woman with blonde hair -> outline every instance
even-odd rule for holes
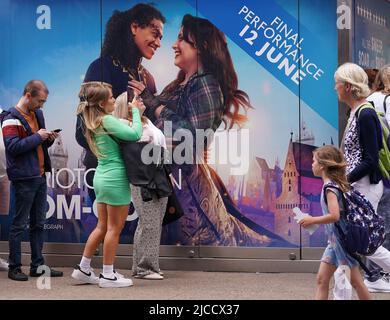
[[[380,123],[375,110],[366,98],[370,93],[367,74],[360,66],[352,63],[345,63],[337,69],[334,76],[335,80],[335,87],[340,101],[345,103],[350,109],[350,116],[345,131],[342,143],[342,148],[347,164],[347,176],[349,183],[369,200],[376,212],[384,189],[381,173],[379,167],[379,151],[382,147],[382,136]],[[383,268],[388,272],[390,269],[390,252],[381,245],[373,255],[366,257]],[[387,278],[371,279],[365,279],[365,284],[370,291],[390,291],[390,284]]]
[[[361,67],[352,63],[345,63],[337,69],[334,76],[335,80],[335,87],[340,101],[345,103],[350,109],[350,116],[346,127],[342,145],[347,163],[347,174],[349,182],[355,185],[355,187],[369,199],[376,211],[378,203],[383,191],[383,185],[379,165],[379,151],[382,146],[381,131],[379,120],[375,111],[373,108],[366,108],[370,105],[366,99],[370,92],[367,75]]]
[[[132,271],[135,278],[150,280],[160,280],[164,279],[159,266],[159,252],[163,218],[165,213],[168,199],[165,193],[158,192],[143,187],[131,185],[132,200],[139,218],[136,231],[134,235],[133,252],[133,264]],[[147,118],[143,115],[142,119],[143,131],[141,138],[136,142],[145,142],[154,146],[158,146],[157,150],[166,149],[166,143],[164,134]],[[127,107],[127,92],[125,92],[117,97],[115,104],[115,110],[113,115],[124,120],[128,124],[132,124],[132,117]]]
[[[80,93],[80,108],[85,124],[85,134],[90,150],[98,157],[98,164],[93,181],[93,185],[95,190],[98,214],[98,224],[87,240],[81,261],[76,267],[72,274],[73,278],[84,283],[98,283],[100,287],[126,287],[132,285],[132,281],[115,272],[113,266],[120,233],[127,218],[129,205],[131,198],[130,190],[124,164],[118,143],[112,137],[125,141],[136,141],[141,137],[142,129],[140,115],[144,111],[144,107],[138,104],[132,105],[132,127],[126,125],[111,115],[114,110],[115,99],[112,94],[111,86],[105,83],[83,83]],[[98,246],[103,240],[103,270],[98,280],[90,265],[92,256]]]

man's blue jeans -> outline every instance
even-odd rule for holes
[[[44,265],[44,260],[42,254],[42,249],[44,241],[44,224],[46,219],[47,203],[47,188],[45,175],[42,177],[19,181],[13,181],[11,184],[11,193],[13,193],[13,202],[11,205],[13,215],[9,235],[9,269],[14,269],[21,266],[21,244],[24,232],[26,229],[29,220],[29,229],[31,252],[31,262],[30,269],[34,270],[40,265]]]

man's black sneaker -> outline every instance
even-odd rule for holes
[[[30,271],[29,275],[32,277],[39,277],[45,274],[45,269],[47,268],[42,268],[44,269],[40,272],[37,272],[37,269],[30,269]],[[49,268],[50,270],[50,274],[47,276],[54,277],[61,277],[63,276],[63,272],[62,271],[58,271],[51,268]]]
[[[8,278],[17,281],[26,281],[28,280],[28,276],[22,272],[21,268],[16,268],[14,269],[10,269],[8,272]]]

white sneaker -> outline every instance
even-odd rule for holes
[[[366,279],[365,278],[364,283],[368,289],[369,292],[390,292],[390,282],[388,277],[384,276],[383,277],[377,280],[378,281],[371,282]]]
[[[9,267],[8,269],[8,264],[5,260],[0,258],[0,271],[8,271]]]
[[[163,280],[164,278],[161,274],[157,273],[153,273],[155,272],[149,274],[143,275],[137,275],[134,277],[140,279],[155,280]]]
[[[99,287],[104,288],[116,288],[133,286],[133,283],[131,279],[128,279],[123,277],[119,277],[117,273],[112,273],[112,274],[106,277],[101,274],[100,273],[99,282]]]
[[[96,276],[92,268],[90,268],[88,272],[82,270],[80,266],[78,265],[76,265],[71,275],[72,278],[82,283],[97,284],[99,283],[99,277]]]
[[[119,273],[115,270],[113,271],[115,275],[119,278],[125,278],[125,276],[123,274]]]

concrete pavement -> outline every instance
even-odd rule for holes
[[[55,300],[60,299],[82,300],[87,299],[120,300],[124,299],[133,300],[218,300],[222,299],[237,300],[308,300],[313,299],[315,291],[315,281],[316,275],[312,273],[253,273],[219,272],[181,271],[164,271],[165,280],[149,280],[133,279],[135,286],[126,288],[104,289],[100,288],[95,285],[78,285],[70,276],[73,268],[55,268],[64,272],[64,278],[52,278],[50,282],[51,289],[38,289],[37,281],[43,281],[36,278],[31,278],[26,282],[16,282],[7,278],[7,272],[0,270],[0,299],[6,300],[23,299]],[[390,300],[390,293],[374,293],[373,300]],[[117,270],[126,276],[130,276],[130,270]],[[23,267],[24,272],[28,272],[28,267]],[[352,299],[357,299],[355,292]]]

